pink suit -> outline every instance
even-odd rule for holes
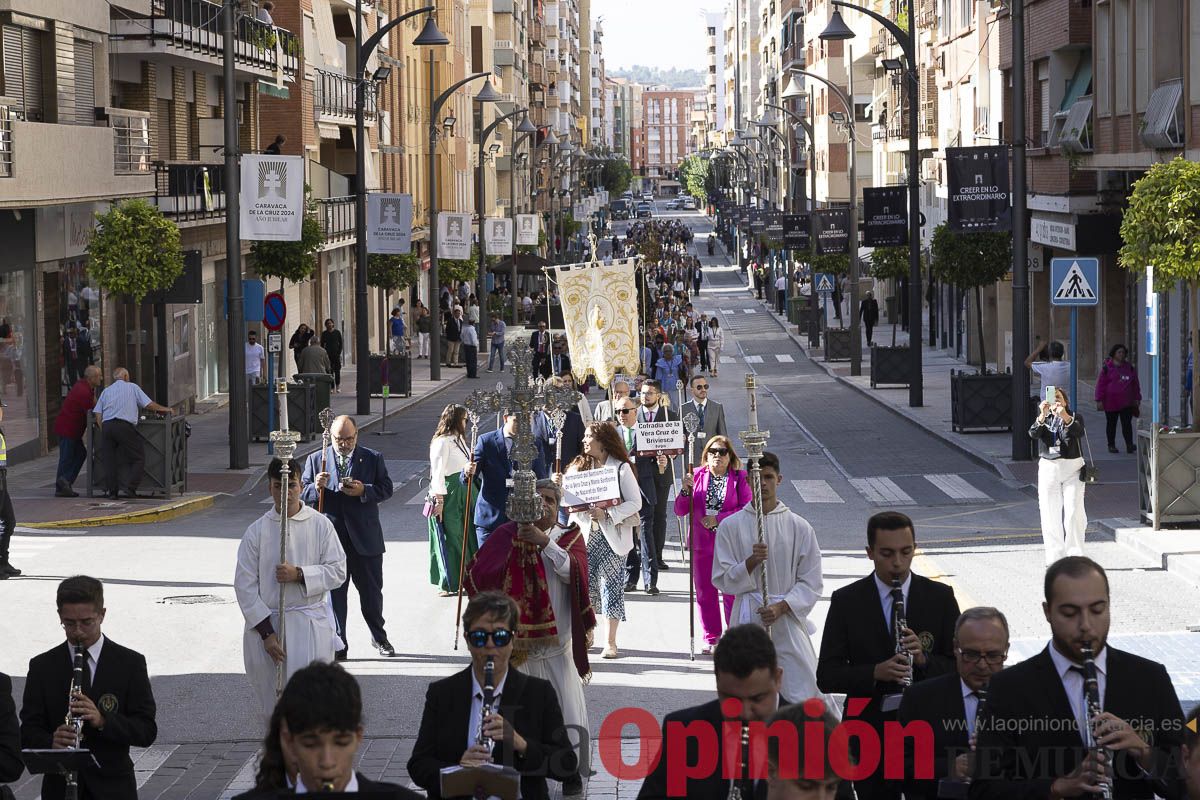
[[[693,515],[691,528],[696,598],[706,643],[714,646],[722,632],[722,621],[718,606],[718,592],[711,581],[715,544],[715,532],[704,527],[701,520],[707,515],[706,502],[710,474],[707,466],[693,469],[693,488],[690,496],[677,495],[674,502],[674,513],[682,518],[691,510]],[[718,524],[727,517],[751,502],[752,494],[747,474],[744,470],[730,470],[723,505],[716,515]],[[723,595],[724,621],[728,623],[734,600],[732,595]]]

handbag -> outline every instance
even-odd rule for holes
[[[1080,471],[1080,481],[1085,484],[1093,484],[1097,482],[1098,476],[1098,468],[1093,459],[1089,441],[1085,431],[1084,439],[1088,454],[1084,464]]]
[[[436,497],[432,495],[427,495],[424,502],[422,510],[422,515],[427,519],[436,516]]]

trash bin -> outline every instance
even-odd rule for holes
[[[334,376],[324,373],[300,373],[293,375],[293,380],[298,383],[313,385],[315,389],[315,403],[319,414],[321,410],[331,407],[331,395],[334,384]]]
[[[316,402],[316,383],[288,383],[288,421],[290,429],[300,432],[303,441],[312,441],[320,430],[317,418],[318,410]],[[271,430],[275,430],[278,417],[278,407],[273,418],[269,418],[267,389],[274,391],[275,385],[263,383],[252,386],[250,396],[251,405],[250,428],[251,439],[257,442],[268,441]]]
[[[187,490],[187,440],[189,431],[185,416],[179,415],[161,416],[140,416],[136,431],[143,441],[144,469],[138,488],[138,493],[167,497],[184,494]],[[93,415],[89,414],[87,474],[87,496],[92,497],[105,491],[105,465],[101,456],[102,432]]]

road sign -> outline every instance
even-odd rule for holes
[[[834,279],[832,274],[828,273],[816,273],[815,280],[816,291],[819,293],[832,293],[834,290]]]
[[[274,331],[268,334],[267,352],[272,353],[282,353],[282,333]]]
[[[274,331],[279,330],[283,327],[286,317],[286,304],[283,295],[278,292],[272,292],[264,297],[264,305],[263,324],[269,330]]]
[[[1094,306],[1099,304],[1099,260],[1095,258],[1056,258],[1051,260],[1051,304],[1057,306]]]

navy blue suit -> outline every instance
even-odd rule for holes
[[[343,641],[348,645],[346,627],[348,586],[352,580],[359,594],[361,611],[375,642],[387,642],[384,626],[382,593],[384,540],[379,517],[378,504],[393,496],[393,487],[382,453],[358,445],[350,455],[348,468],[344,476],[339,469],[336,450],[332,446],[324,452],[329,481],[324,493],[324,513],[334,526],[347,557],[348,579],[332,592],[332,604]],[[322,450],[309,455],[304,464],[302,500],[314,508],[318,506],[318,491],[315,483],[317,474],[321,472]],[[351,497],[338,489],[342,477],[349,477],[364,483],[364,495]]]
[[[507,483],[515,468],[515,464],[509,459],[508,450],[502,428],[481,435],[477,440],[474,452],[477,475],[481,480],[481,487],[475,510],[474,519],[478,541],[481,546],[492,530],[508,521],[505,509],[509,491]],[[531,466],[539,479],[548,477],[548,471],[541,455],[541,446],[535,442],[537,456]]]

